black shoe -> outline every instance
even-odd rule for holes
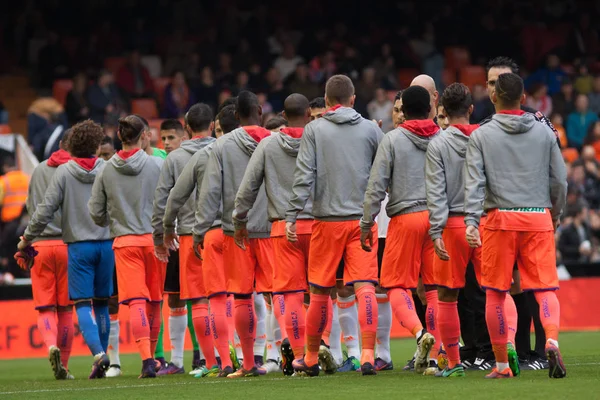
[[[156,366],[155,368],[155,372],[158,372],[160,369],[165,368],[169,365],[168,364],[165,359],[164,357],[154,358]]]
[[[371,363],[367,362],[363,364],[362,363],[361,370],[363,376],[370,375],[376,375],[377,373],[374,367]]]
[[[231,374],[235,373],[234,372],[233,368],[230,366],[228,366],[221,370],[221,371],[218,375],[219,378],[224,378]]]
[[[474,360],[473,364],[469,367],[471,369],[485,371],[490,370],[494,367],[496,363],[494,358],[479,358],[479,357]]]
[[[155,378],[156,376],[156,363],[154,359],[150,358],[143,361],[143,365],[142,369],[141,374],[138,378]]]
[[[254,357],[255,365],[258,367],[262,367],[264,363],[264,357],[262,356],[255,355]]]
[[[547,359],[541,356],[534,352],[532,352],[529,358],[523,359],[519,358],[520,368],[522,370],[540,370],[549,369],[549,363]]]
[[[414,371],[415,361],[415,357],[411,358],[413,359],[408,360],[407,364],[403,367],[403,370],[406,371]]]
[[[283,374],[287,376],[291,376],[294,372],[293,365],[292,365],[294,358],[294,354],[290,344],[288,337],[282,341],[281,348],[282,362],[281,366],[282,368]]]

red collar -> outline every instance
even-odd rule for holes
[[[472,132],[480,127],[480,125],[478,124],[453,124],[455,125],[450,125],[461,131],[464,135],[469,136],[470,136]]]
[[[125,160],[137,153],[137,152],[141,150],[140,148],[136,148],[136,149],[129,150],[127,151],[123,150],[119,150],[117,153],[118,156],[124,160]]]
[[[48,160],[47,165],[51,167],[55,168],[69,161],[71,158],[70,154],[66,151],[62,149],[59,149],[59,150],[53,153],[52,154]]]
[[[325,112],[323,114],[330,112],[333,112],[342,107],[341,103],[331,107],[325,110]]]
[[[526,112],[522,110],[518,109],[520,110],[503,110],[498,112],[498,114],[515,115],[520,116],[525,114]]]
[[[429,119],[423,120],[409,120],[399,126],[419,136],[425,137],[429,137],[435,135],[441,129],[433,121]]]
[[[93,156],[95,157],[85,158],[79,158],[73,157],[72,159],[79,165],[87,171],[91,171],[94,167],[96,163],[97,157]]]
[[[300,139],[302,136],[304,129],[305,128],[295,127],[284,127],[286,128],[282,128],[280,132],[285,134],[293,138]]]
[[[267,137],[271,135],[271,131],[259,126],[244,126],[243,128],[248,134],[250,136],[257,142],[259,142],[266,137]]]

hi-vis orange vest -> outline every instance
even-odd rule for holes
[[[3,191],[4,195],[2,204],[1,217],[2,222],[9,222],[14,220],[20,216],[26,203],[28,192],[29,176],[21,171],[12,171],[0,177],[0,183],[3,187]]]

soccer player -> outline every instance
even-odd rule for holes
[[[415,373],[424,373],[429,366],[429,354],[435,342],[434,336],[423,327],[416,313],[410,290],[416,288],[420,275],[427,291],[428,309],[427,327],[431,329],[435,327],[434,312],[429,310],[438,301],[432,301],[430,293],[436,295],[433,277],[433,246],[427,234],[429,227],[425,189],[425,153],[430,142],[441,130],[429,117],[431,108],[429,91],[420,86],[411,86],[402,93],[402,108],[407,122],[387,134],[380,145],[372,168],[364,202],[364,214],[361,220],[361,242],[364,250],[369,252],[373,250],[373,235],[371,229],[388,190],[389,200],[386,210],[390,220],[381,270],[381,286],[387,289],[392,308],[398,320],[416,337],[418,348],[415,358]]]
[[[438,104],[437,109],[437,123],[440,128],[444,130],[448,128],[450,124],[448,123],[449,118],[447,114],[443,105],[444,104]]]
[[[226,376],[233,372],[233,367],[240,367],[228,342],[230,335],[227,314],[228,303],[222,250],[223,240],[223,233],[220,227],[220,217],[215,222],[213,228],[207,233],[205,241],[205,248],[202,255],[203,261],[201,270],[203,282],[210,308],[211,327],[215,347],[221,356],[221,368],[218,372],[218,376]],[[174,228],[178,212],[190,199],[193,203],[193,210],[196,209],[196,196],[190,197],[197,189],[197,185],[201,185],[207,160],[214,144],[214,141],[194,154],[187,163],[169,194],[167,201],[163,219],[163,226],[166,232]],[[217,139],[223,135],[219,133],[224,129],[228,132],[238,127],[238,123],[235,117],[235,106],[231,105],[222,109],[215,119]],[[211,371],[204,367],[195,373],[195,377],[214,376],[217,371]],[[195,243],[191,251],[197,251]],[[232,358],[231,362],[227,357],[228,352]],[[193,225],[195,228],[195,215]]]
[[[240,339],[243,355],[243,367],[226,377],[237,378],[255,376],[267,372],[254,364],[254,341],[256,333],[256,317],[252,295],[255,289],[258,294],[271,292],[273,257],[265,191],[261,188],[256,206],[248,216],[247,230],[250,238],[246,243],[246,250],[241,249],[235,244],[233,236],[234,230],[232,218],[235,196],[240,185],[249,160],[260,141],[272,134],[260,126],[262,111],[255,94],[243,90],[238,96],[236,111],[241,127],[218,139],[215,143],[208,159],[197,203],[196,224],[194,234],[201,248],[209,229],[213,226],[222,205],[222,229],[224,234],[223,251],[223,259],[228,292],[234,294],[235,314],[235,327]]]
[[[438,101],[439,103],[439,93],[436,88],[435,81],[428,75],[422,74],[414,78],[410,85],[411,86],[420,86],[426,89],[430,95],[430,105],[431,109],[429,113],[429,119],[434,120],[436,116]]]
[[[463,166],[470,134],[480,125],[469,125],[469,119],[473,109],[473,101],[468,88],[458,82],[447,87],[442,95],[441,102],[448,118],[449,127],[428,145],[426,163],[426,191],[430,225],[429,233],[434,245],[436,255],[433,262],[434,272],[434,281],[438,288],[439,311],[437,317],[440,334],[447,354],[448,366],[435,375],[441,377],[464,376],[464,369],[461,363],[459,350],[460,326],[457,304],[460,289],[464,289],[467,264],[472,262],[479,281],[481,262],[481,249],[471,249],[465,239]],[[519,373],[518,358],[513,346],[517,315],[515,306],[511,296],[507,296],[506,301],[509,335],[509,359],[512,358],[511,366],[515,374]]]
[[[375,123],[364,119],[352,108],[355,100],[354,86],[348,77],[336,74],[327,81],[325,98],[329,109],[321,118],[306,126],[298,155],[291,198],[286,213],[286,233],[290,241],[298,241],[298,236],[296,220],[314,190],[313,214],[315,218],[310,245],[308,280],[310,287],[311,297],[306,319],[307,350],[304,360],[294,364],[294,368],[303,370],[310,376],[319,375],[318,356],[322,334],[331,315],[331,304],[328,296],[336,282],[336,271],[341,259],[345,260],[344,283],[355,286],[362,339],[361,370],[363,375],[375,375],[374,356],[378,314],[374,284],[378,282],[376,253],[362,252],[358,246],[360,238],[360,229],[357,222],[360,217],[362,203],[372,162],[383,133]],[[376,233],[376,226],[370,231]]]
[[[202,282],[202,263],[194,256],[192,232],[194,221],[195,194],[177,210],[177,227],[174,222],[163,230],[163,220],[168,197],[181,173],[194,154],[215,141],[211,134],[214,126],[212,109],[208,105],[200,103],[192,106],[185,116],[185,129],[193,139],[182,142],[181,147],[169,153],[161,170],[161,175],[154,198],[153,222],[155,250],[160,259],[164,261],[178,256],[176,254],[168,255],[168,249],[174,251],[178,248],[177,243],[181,244],[178,251],[179,265],[177,277],[178,281],[177,289],[181,290],[180,301],[170,300],[171,316],[181,315],[186,301],[190,301],[194,330],[207,363],[211,369],[217,366],[210,330],[206,328],[209,323],[208,304]],[[185,330],[176,332],[171,364],[161,374],[176,374],[183,373],[183,352]],[[207,368],[201,366],[195,372],[199,373]],[[174,274],[171,279],[175,280]]]
[[[309,106],[311,110],[311,121],[321,118],[326,110],[326,106],[325,99],[324,97],[317,97],[310,101]]]
[[[102,140],[98,156],[106,161],[108,161],[115,153],[115,149],[113,139],[109,136],[104,136],[103,140]],[[63,140],[64,142],[64,137]]]
[[[398,91],[395,96],[394,99],[394,103],[392,113],[392,119],[395,127],[405,122],[404,114],[403,113],[401,109],[402,107],[402,101],[401,97],[402,95],[402,91]]]
[[[540,317],[547,337],[546,352],[550,365],[549,374],[550,378],[563,378],[567,374],[558,346],[558,337],[560,310],[555,291],[558,287],[554,233],[566,202],[566,169],[555,134],[547,127],[537,122],[534,116],[519,109],[525,98],[522,79],[517,74],[507,73],[498,76],[492,96],[496,112],[491,121],[471,134],[467,151],[465,175],[465,208],[466,238],[470,246],[475,248],[482,245],[478,227],[483,211],[488,214],[484,229],[482,268],[482,285],[486,290],[486,319],[497,365],[486,378],[511,378],[513,374],[508,362],[505,298],[511,286],[513,266],[518,260],[522,289],[533,290],[540,307]]]
[[[18,247],[20,251],[29,246],[33,240],[40,236],[55,217],[57,211],[61,210],[62,239],[67,244],[68,258],[68,279],[69,297],[75,304],[80,329],[85,342],[94,357],[90,379],[103,378],[110,364],[110,360],[105,353],[108,345],[109,327],[108,301],[113,291],[112,279],[114,267],[114,256],[108,229],[96,225],[89,215],[87,203],[91,195],[93,184],[105,164],[104,160],[95,157],[104,136],[101,126],[89,120],[73,125],[67,145],[72,158],[66,163],[58,167],[46,192],[43,201],[38,204]]]
[[[123,144],[123,150],[119,151],[107,164],[95,180],[88,206],[91,217],[98,226],[110,226],[110,236],[114,239],[113,246],[117,271],[120,303],[128,305],[130,312],[130,323],[143,363],[140,378],[156,378],[156,365],[153,356],[157,341],[161,322],[160,304],[162,300],[166,265],[155,257],[151,233],[152,199],[159,179],[160,169],[141,148],[141,137],[145,129],[143,121],[134,114],[120,119],[117,133]]]
[[[273,307],[280,326],[285,328],[281,349],[284,375],[292,375],[294,371],[292,365],[293,360],[301,360],[304,356],[305,330],[305,320],[303,306],[304,293],[308,288],[306,273],[313,220],[311,200],[300,215],[297,226],[298,242],[290,243],[285,236],[285,212],[290,198],[296,159],[305,125],[310,121],[311,117],[308,99],[300,94],[292,94],[285,99],[283,113],[288,125],[283,128],[280,135],[273,135],[261,141],[251,158],[235,200],[234,221],[238,226],[243,226],[264,182],[268,203],[268,217],[272,224],[271,233],[275,258],[273,277]],[[237,237],[247,240],[246,233],[237,231]],[[283,310],[280,305],[283,296]]]
[[[67,271],[67,247],[62,239],[62,219],[60,209],[38,238],[33,241],[33,246],[38,253],[30,270],[31,274],[33,298],[35,307],[38,312],[38,327],[49,353],[49,359],[55,378],[59,380],[74,378],[68,371],[68,363],[71,351],[74,332],[72,303],[69,299]],[[33,215],[38,205],[43,201],[45,193],[58,167],[69,161],[70,155],[66,149],[70,130],[66,130],[59,144],[60,149],[52,154],[48,160],[42,162],[34,169],[29,184],[26,206],[29,215]]]

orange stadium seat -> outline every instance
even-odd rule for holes
[[[444,69],[442,75],[442,79],[444,86],[447,86],[457,81],[456,70],[452,69]]]
[[[137,114],[147,119],[154,119],[158,117],[158,111],[155,100],[151,99],[134,99],[131,103],[132,114]]]
[[[473,86],[478,85],[476,84],[485,85],[487,78],[486,71],[484,67],[480,66],[465,66],[460,69],[459,77],[459,81],[466,85],[472,90]]]
[[[104,66],[106,69],[110,71],[116,76],[116,75],[121,67],[126,64],[127,60],[125,57],[110,57],[104,60]]]
[[[57,101],[63,105],[65,105],[67,94],[72,90],[73,84],[72,80],[68,79],[61,79],[53,81],[52,95]]]
[[[160,78],[156,78],[153,80],[154,86],[154,90],[158,97],[160,104],[163,104],[164,92],[166,87],[170,84],[172,78],[168,77],[158,77]]]
[[[399,70],[398,75],[398,80],[400,83],[401,88],[406,88],[410,86],[410,84],[415,77],[420,74],[419,70],[415,69],[408,68],[404,68]]]
[[[568,163],[571,163],[575,161],[579,158],[579,153],[577,149],[575,148],[567,148],[562,150],[563,159]]]
[[[10,126],[6,124],[0,124],[0,134],[8,134],[13,133],[13,132]]]
[[[445,68],[457,70],[463,67],[471,64],[471,60],[470,53],[466,48],[458,47],[448,47],[444,49],[445,61]]]

